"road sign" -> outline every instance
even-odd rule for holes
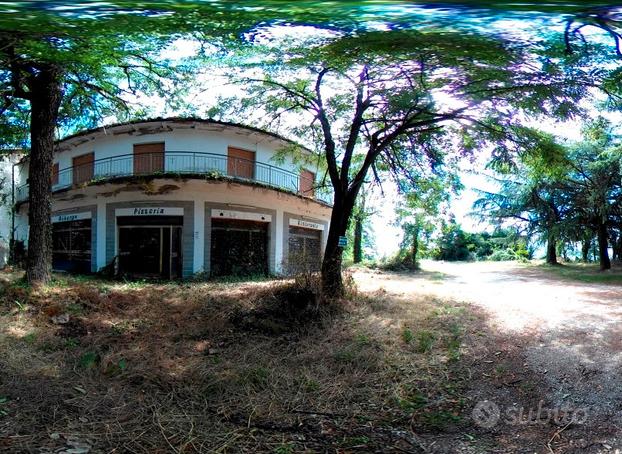
[[[338,242],[338,246],[343,248],[348,246],[348,241],[347,237],[343,236],[340,236]]]

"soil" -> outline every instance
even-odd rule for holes
[[[473,312],[483,310],[487,317],[481,332],[472,332],[470,343],[473,376],[466,397],[472,410],[470,420],[460,430],[460,436],[443,435],[426,439],[429,452],[471,452],[580,453],[621,452],[622,442],[622,285],[574,282],[557,276],[546,268],[522,265],[517,263],[447,263],[430,261],[422,263],[422,271],[415,275],[364,271],[353,274],[361,291],[383,291],[406,299],[421,294],[456,300],[468,305]],[[501,414],[497,423],[495,416],[497,411]]]

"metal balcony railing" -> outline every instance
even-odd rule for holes
[[[216,178],[229,178],[235,180],[255,182],[279,189],[313,198],[331,204],[332,196],[328,191],[317,188],[316,182],[306,177],[269,164],[212,153],[176,151],[166,151],[164,152],[120,155],[96,160],[83,164],[62,169],[53,175],[52,190],[56,191],[124,177],[137,176],[166,176],[189,175]],[[16,187],[16,203],[28,200],[28,184]]]

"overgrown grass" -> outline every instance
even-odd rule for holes
[[[565,263],[565,264],[553,266],[547,265],[541,265],[539,268],[558,277],[569,280],[586,283],[596,283],[622,285],[622,265],[618,264],[614,264],[611,270],[604,271],[600,271],[598,264]]]
[[[311,278],[295,281],[180,283],[116,282],[61,276],[46,288],[34,290],[6,279],[0,292],[0,349],[7,353],[0,358],[3,375],[0,391],[0,440],[8,440],[7,450],[20,451],[69,449],[69,440],[77,439],[99,453],[115,449],[130,452],[209,452],[392,451],[402,452],[403,435],[415,424],[418,431],[435,431],[461,424],[465,407],[463,392],[468,379],[461,359],[468,349],[467,334],[478,320],[457,303],[429,298],[401,299],[384,293],[358,294],[351,289],[349,298],[332,307],[318,307]]]

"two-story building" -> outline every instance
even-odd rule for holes
[[[318,171],[308,150],[280,136],[243,125],[200,119],[168,118],[119,124],[78,133],[59,142],[55,152],[52,179],[53,267],[58,270],[95,272],[112,263],[122,274],[167,278],[187,278],[199,272],[212,275],[283,273],[302,267],[317,268],[324,248],[331,210],[330,201],[317,190]],[[28,162],[25,158],[15,171],[15,241],[28,242]],[[298,153],[286,153],[296,147]]]

